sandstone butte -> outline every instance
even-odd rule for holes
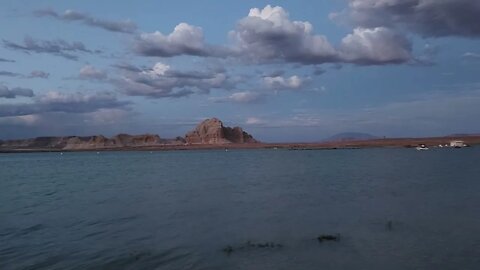
[[[193,130],[187,133],[185,137],[186,144],[228,144],[233,143],[237,144],[248,143],[257,143],[258,141],[254,139],[251,135],[247,133],[240,127],[225,127],[219,119],[215,118],[211,118],[203,121]]]

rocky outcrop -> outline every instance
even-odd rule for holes
[[[240,143],[238,144],[247,143],[257,143],[257,141],[249,134],[245,132],[242,128],[238,127],[231,128],[229,127],[225,127],[219,119],[215,118],[211,118],[203,121],[193,130],[186,134],[185,139],[188,144],[219,144]]]
[[[157,135],[150,134],[140,135],[120,134],[110,138],[101,135],[91,136],[77,136],[55,137],[39,137],[31,139],[3,141],[0,145],[1,148],[14,149],[59,149],[72,150],[103,149],[127,147],[137,147],[163,145],[167,144],[172,145],[177,145],[184,144],[185,141],[180,137],[173,139],[162,139]]]

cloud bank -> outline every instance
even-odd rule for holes
[[[5,48],[9,49],[22,51],[26,53],[46,53],[54,55],[63,57],[70,60],[78,60],[78,56],[73,53],[98,53],[98,51],[93,51],[86,48],[82,42],[72,42],[70,43],[61,39],[53,40],[36,40],[30,37],[25,37],[23,43],[17,43],[5,40],[3,40],[3,44]]]
[[[349,21],[353,24],[368,28],[380,27],[403,28],[426,37],[442,37],[447,36],[476,37],[480,37],[480,25],[477,20],[480,16],[480,2],[475,0],[349,0],[349,7],[344,13]],[[334,14],[333,17],[337,16],[340,14]]]
[[[51,91],[36,98],[33,103],[26,103],[4,104],[0,107],[0,117],[6,117],[38,114],[54,112],[75,113],[88,113],[97,111],[101,109],[114,109],[114,108],[127,110],[131,102],[125,101],[119,101],[116,96],[110,93],[83,94],[81,93],[63,93],[55,91]]]
[[[152,98],[177,97],[181,97],[188,96],[196,92],[207,93],[212,89],[232,89],[235,83],[227,74],[224,70],[186,71],[175,70],[170,66],[159,62],[149,69],[143,69],[131,66],[119,66],[125,73],[119,78],[112,79],[111,81],[121,93],[131,96],[144,96]]]
[[[24,97],[33,97],[34,95],[34,93],[32,89],[26,88],[17,87],[10,89],[7,87],[3,85],[0,85],[0,98],[4,98],[11,99],[15,98],[19,96]]]
[[[130,20],[120,21],[113,21],[105,20],[93,17],[85,13],[80,12],[73,10],[67,10],[62,13],[58,13],[50,9],[43,10],[38,10],[33,13],[40,17],[51,17],[59,20],[68,22],[77,21],[81,22],[89,26],[100,28],[108,31],[115,32],[128,33],[130,34],[136,32],[137,26],[134,22]]]

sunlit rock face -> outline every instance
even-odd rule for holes
[[[230,128],[232,127],[225,127],[219,119],[215,118],[211,118],[203,121],[193,130],[186,134],[185,139],[188,144],[218,144],[241,143],[256,143],[257,141],[248,133],[244,132],[242,128],[238,127]]]

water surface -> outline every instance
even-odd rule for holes
[[[378,149],[315,151],[257,150],[145,152],[57,153],[0,154],[0,269],[480,269],[480,148],[438,149],[422,152],[409,149]],[[255,243],[273,242],[283,246],[272,248],[240,248],[248,242]],[[315,239],[319,234],[341,234],[340,242],[319,242]],[[221,250],[231,245],[235,250],[229,254]]]

